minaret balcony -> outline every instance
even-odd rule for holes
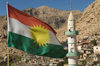
[[[74,36],[78,35],[78,31],[68,31],[64,33],[68,36]]]
[[[80,56],[80,53],[78,52],[68,52],[66,56],[69,57],[76,57]]]
[[[76,44],[76,42],[68,42],[68,44]]]

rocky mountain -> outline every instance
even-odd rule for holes
[[[69,11],[63,11],[53,8],[51,8],[47,6],[41,6],[35,9],[31,8],[26,8],[28,9],[23,10],[24,12],[29,14],[30,15],[34,16],[41,20],[45,22],[51,26],[55,29],[57,29],[61,27],[63,26],[61,25],[63,25],[67,22],[68,14],[69,16]],[[73,11],[75,18],[78,19],[82,14],[83,13],[79,10],[75,10],[77,11]]]
[[[76,25],[76,29],[80,31],[78,38],[83,38],[84,36],[88,36],[93,39],[96,39],[100,41],[100,0],[97,0],[91,4],[85,9],[83,14],[82,17],[78,20]]]

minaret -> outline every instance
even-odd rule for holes
[[[66,32],[65,33],[68,38],[68,54],[66,55],[68,58],[68,65],[71,66],[78,66],[78,59],[79,53],[77,52],[76,45],[76,35],[78,35],[78,31],[75,31],[75,25],[74,18],[72,14],[72,11],[70,11],[70,14],[68,20],[68,31]],[[71,5],[71,7],[72,7],[72,6]]]

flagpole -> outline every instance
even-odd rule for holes
[[[8,24],[7,29],[8,31],[9,22],[8,11],[8,1],[6,5],[7,13],[7,26]],[[9,47],[7,47],[7,66],[9,66]],[[8,43],[8,35],[7,37],[7,45]]]
[[[9,66],[9,47],[7,47],[7,66]]]

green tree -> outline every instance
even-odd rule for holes
[[[97,40],[93,39],[95,40],[92,40],[91,42],[93,45],[94,46],[98,45],[97,44]]]
[[[65,64],[62,62],[60,62],[56,65],[59,66],[63,66]]]
[[[81,63],[82,61],[83,66],[85,66],[86,62],[86,60],[82,60]]]

